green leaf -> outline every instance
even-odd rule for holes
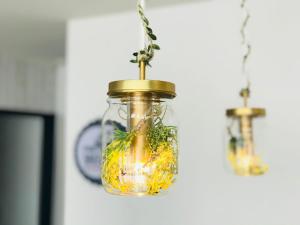
[[[151,46],[153,49],[160,50],[160,46],[156,44],[152,44]]]
[[[157,37],[153,34],[149,34],[149,37],[153,40],[157,40]]]
[[[130,60],[131,63],[137,63],[139,61],[135,60]]]
[[[146,53],[143,49],[142,51],[141,49],[140,54],[145,54]]]
[[[146,27],[148,34],[154,33],[153,32],[153,31],[150,27]]]
[[[229,142],[229,146],[231,151],[236,152],[237,148],[237,143],[238,141],[236,137],[232,137]]]
[[[134,56],[138,56],[138,52],[134,52],[133,55]]]
[[[118,139],[123,139],[128,137],[128,133],[120,130],[115,130],[114,133],[115,138]]]

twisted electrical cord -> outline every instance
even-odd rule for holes
[[[244,17],[242,23],[240,33],[241,33],[242,41],[242,46],[244,47],[245,51],[244,56],[243,54],[242,69],[242,73],[246,76],[247,88],[250,88],[250,79],[249,72],[247,69],[247,63],[252,51],[252,47],[249,40],[248,39],[246,33],[247,26],[249,22],[251,16],[250,15],[249,9],[247,7],[247,0],[242,0],[241,3],[241,8],[244,13]]]

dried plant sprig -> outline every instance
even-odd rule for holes
[[[130,62],[135,63],[140,63],[141,61],[145,62],[146,65],[151,66],[149,62],[153,59],[155,50],[160,50],[160,46],[153,42],[157,40],[157,36],[153,33],[153,29],[149,27],[151,26],[150,25],[149,21],[146,17],[144,11],[144,9],[140,3],[138,3],[137,8],[137,10],[141,19],[146,37],[147,38],[144,49],[139,50],[141,51],[135,52],[133,53],[134,59],[130,60]]]
[[[175,142],[177,142],[177,127],[173,126],[167,126],[163,124],[161,120],[160,120],[150,128],[147,135],[147,139],[149,143],[152,150],[155,151],[157,150],[158,146],[162,143],[168,143],[171,145]]]
[[[136,131],[129,132],[123,131],[122,131],[119,129],[118,129],[114,131],[114,141],[109,144],[105,149],[106,157],[109,157],[112,152],[115,151],[126,151],[131,144],[132,141],[136,134]]]

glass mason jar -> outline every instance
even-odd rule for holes
[[[257,141],[254,134],[253,125],[257,125],[258,117],[262,117],[265,116],[265,109],[257,108],[242,107],[240,108],[230,109],[226,112],[228,120],[226,131],[226,158],[230,168],[236,175],[243,176],[256,176],[265,174],[268,170],[268,166],[264,163],[261,157],[261,152],[260,146],[257,146]]]
[[[172,83],[160,81],[140,80],[128,80],[126,81],[118,81],[110,83],[108,104],[109,102],[109,107],[104,115],[102,123],[103,134],[102,145],[103,153],[101,175],[104,189],[111,194],[140,196],[147,195],[156,195],[168,189],[175,181],[178,170],[178,153],[177,126],[175,122],[174,115],[171,105],[171,99],[175,97],[175,87]],[[118,125],[112,129],[112,124]]]

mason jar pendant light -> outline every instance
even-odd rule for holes
[[[126,80],[114,81],[109,83],[108,98],[109,107],[103,118],[103,137],[102,141],[103,145],[102,172],[101,176],[104,188],[108,193],[119,195],[139,196],[156,195],[168,189],[174,183],[178,170],[178,162],[177,127],[173,117],[173,113],[170,102],[176,96],[174,84],[169,82],[156,80],[146,80],[146,68],[154,56],[154,52],[161,48],[153,42],[157,39],[149,25],[149,21],[144,14],[144,9],[140,2],[138,4],[138,11],[143,24],[143,28],[145,35],[145,46],[141,51],[133,53],[134,59],[130,61],[139,65],[139,80]],[[119,124],[112,130],[112,124]]]
[[[259,149],[254,139],[253,122],[257,118],[266,116],[265,108],[252,108],[248,106],[248,100],[250,96],[250,83],[249,74],[246,68],[247,61],[251,52],[251,45],[247,40],[245,30],[247,26],[250,16],[248,9],[246,7],[246,0],[242,0],[241,7],[245,14],[245,18],[242,24],[241,35],[242,33],[242,42],[246,50],[246,52],[243,57],[243,73],[247,78],[247,87],[241,90],[240,94],[244,101],[244,105],[241,107],[227,110],[226,113],[229,121],[227,129],[227,159],[231,168],[235,174],[242,176],[256,176],[265,174],[268,170],[268,166],[264,164],[258,153]]]

